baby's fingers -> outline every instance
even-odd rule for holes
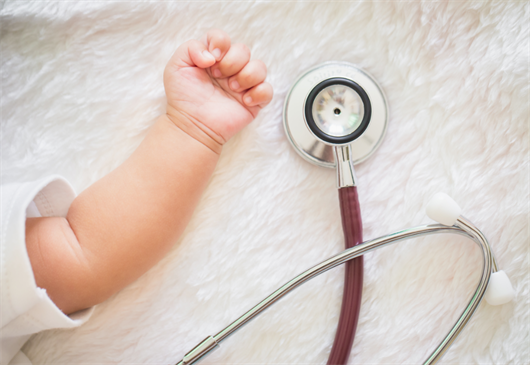
[[[213,65],[216,61],[214,57],[207,49],[206,45],[196,40],[189,40],[180,46],[176,51],[170,60],[170,64],[172,64],[178,69],[186,67],[192,67],[207,68]]]
[[[238,73],[229,79],[229,86],[233,91],[240,92],[253,87],[261,83],[266,79],[267,73],[267,69],[265,65],[262,61],[258,60],[252,60]]]
[[[269,103],[272,99],[273,95],[273,90],[271,84],[264,82],[252,88],[245,93],[243,97],[243,102],[248,106],[258,106],[263,107]]]
[[[227,33],[221,30],[217,29],[212,29],[207,33],[206,38],[206,44],[209,51],[215,58],[217,61],[221,60],[230,48],[231,42],[230,38]]]
[[[242,70],[249,61],[251,56],[249,48],[243,44],[233,44],[230,48],[224,57],[216,64],[211,68],[211,72],[214,77],[219,78],[224,78],[229,77],[237,73]]]

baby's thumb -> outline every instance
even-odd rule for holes
[[[209,52],[204,44],[196,40],[189,40],[177,48],[169,63],[173,65],[178,69],[185,67],[192,67],[207,68],[213,65],[216,61],[214,56]]]

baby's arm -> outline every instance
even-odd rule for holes
[[[164,75],[164,82],[168,101],[167,114],[159,118],[137,150],[120,167],[85,190],[74,200],[66,218],[28,218],[26,228],[26,245],[38,286],[46,289],[50,297],[63,312],[70,313],[89,307],[104,300],[139,277],[164,256],[184,230],[217,162],[222,144],[254,119],[259,110],[272,99],[272,87],[265,81],[266,69],[261,61],[250,61],[250,53],[244,45],[231,45],[228,35],[220,31],[210,31],[204,42],[190,41],[180,47],[167,65]]]

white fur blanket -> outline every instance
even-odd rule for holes
[[[341,60],[358,64],[376,77],[389,97],[390,119],[388,133],[379,151],[357,169],[366,240],[429,220],[424,214],[425,202],[437,191],[449,192],[488,237],[501,267],[508,273],[518,294],[514,302],[497,308],[483,302],[472,320],[442,361],[446,364],[529,364],[529,239],[529,3],[525,1],[435,2],[177,2],[173,3],[4,1],[1,13],[1,153],[2,183],[27,180],[54,173],[65,175],[79,192],[120,164],[139,144],[152,122],[165,109],[162,70],[177,45],[214,27],[225,29],[236,42],[244,42],[269,66],[269,79],[275,90],[274,100],[251,125],[227,144],[216,171],[187,230],[168,256],[139,280],[98,307],[90,322],[76,330],[44,332],[33,337],[23,349],[35,364],[172,364],[203,338],[218,331],[294,275],[341,250],[343,244],[334,171],[310,165],[295,154],[283,132],[281,116],[285,95],[299,73],[324,61]],[[479,277],[480,253],[473,243],[457,237],[440,236],[396,245],[367,255],[362,313],[350,364],[420,364],[448,331],[470,297]],[[339,267],[304,285],[222,344],[221,348],[204,360],[203,364],[325,364],[331,346],[340,307],[343,270]]]

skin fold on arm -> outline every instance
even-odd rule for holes
[[[254,119],[258,113],[272,98],[272,87],[266,81],[266,66],[259,60],[250,60],[250,52],[245,45],[232,44],[227,34],[217,29],[208,33],[202,42],[190,40],[179,47],[166,67],[164,78],[167,100],[167,114],[160,116],[136,151],[118,168],[89,187],[74,200],[66,217],[28,218],[26,222],[26,246],[38,286],[45,289],[56,305],[67,314],[92,306],[103,301],[138,278],[161,259],[171,248],[183,232],[214,170],[223,144]]]

